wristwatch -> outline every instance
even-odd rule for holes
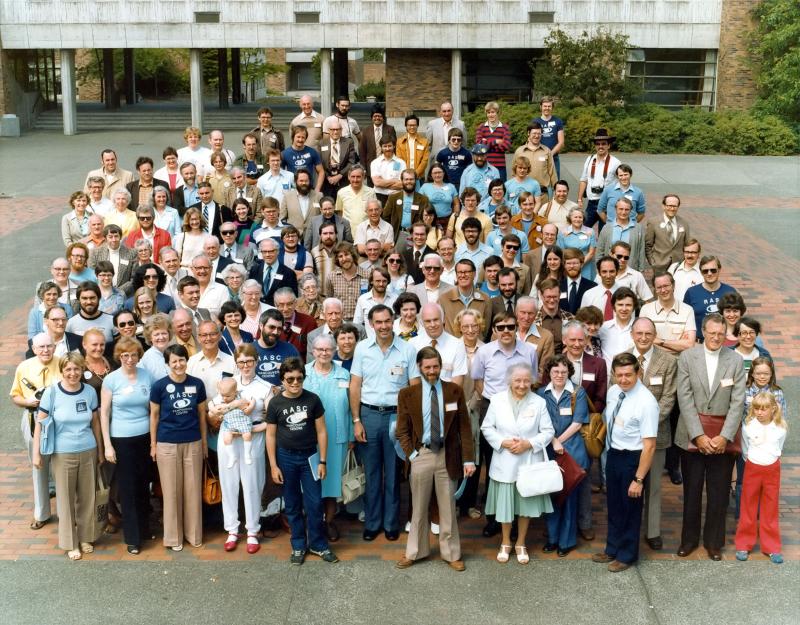
[[[644,478],[639,478],[638,476],[634,476],[633,481],[640,485],[642,485],[644,481]]]

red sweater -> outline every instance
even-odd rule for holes
[[[506,168],[505,154],[511,151],[512,146],[510,130],[507,125],[500,122],[493,132],[486,121],[477,127],[476,132],[476,143],[486,144],[488,147],[487,162],[497,168]]]

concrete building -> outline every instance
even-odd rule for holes
[[[755,92],[746,61],[744,45],[749,13],[756,0],[519,0],[307,0],[254,2],[245,0],[0,0],[0,112],[16,112],[15,107],[24,106],[14,94],[11,56],[15,50],[58,50],[65,133],[75,133],[75,49],[189,48],[193,125],[203,126],[201,50],[210,48],[319,49],[321,53],[320,102],[325,113],[332,105],[333,50],[345,50],[350,49],[381,48],[386,50],[386,106],[389,117],[400,117],[413,110],[420,114],[433,114],[441,100],[451,99],[458,108],[492,99],[523,102],[534,94],[528,62],[541,52],[543,40],[555,24],[572,35],[602,27],[627,34],[631,40],[630,73],[642,78],[648,99],[666,106],[741,107],[751,102]]]

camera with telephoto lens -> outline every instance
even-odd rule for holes
[[[600,185],[602,186],[592,186],[590,191],[594,194],[600,194],[603,192],[604,186]]]

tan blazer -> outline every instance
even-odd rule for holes
[[[459,296],[458,288],[454,288],[440,295],[438,304],[443,308],[445,316],[445,330],[457,338],[461,337],[460,329],[455,324],[455,318],[459,312],[465,309],[464,305]],[[485,336],[491,321],[491,315],[492,305],[489,296],[482,292],[475,290],[474,295],[472,300],[467,308],[479,312],[482,316],[484,321],[481,330],[481,336]]]
[[[283,195],[280,205],[280,220],[295,226],[300,232],[300,240],[303,241],[303,236],[306,226],[310,223],[312,218],[320,214],[320,201],[322,197],[321,193],[313,189],[309,191],[309,199],[310,203],[308,213],[304,219],[300,207],[299,194],[296,189],[289,189]]]
[[[460,386],[453,383],[442,381],[444,412],[444,437],[445,462],[450,479],[457,480],[463,478],[463,463],[475,461],[471,425],[463,392]],[[396,437],[407,458],[421,447],[423,433],[422,410],[422,383],[402,389],[399,393],[396,432]],[[406,470],[410,466],[406,460]]]
[[[691,237],[689,223],[681,217],[676,215],[675,219],[678,229],[677,238],[673,244],[669,231],[665,224],[663,213],[658,220],[647,221],[645,235],[645,255],[648,263],[653,267],[654,271],[664,271],[674,262],[681,262],[683,258],[683,248]]]
[[[644,376],[643,383],[656,399],[659,405],[659,424],[656,445],[656,449],[667,449],[671,444],[670,415],[677,400],[677,359],[664,349],[654,346],[651,361],[647,364]],[[638,356],[634,347],[627,352]],[[612,380],[611,384],[616,383]]]
[[[253,215],[259,216],[260,211],[262,196],[260,189],[254,184],[246,184],[244,190],[244,197],[250,205]],[[231,207],[232,210],[233,203],[238,196],[237,189],[233,184],[225,190],[225,200],[223,203],[224,206]],[[261,217],[257,217],[256,220],[259,221]]]

